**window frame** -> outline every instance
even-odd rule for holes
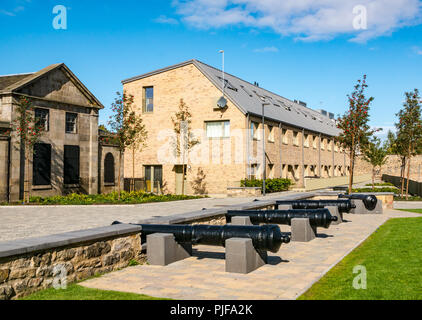
[[[43,119],[45,123],[44,122],[44,126],[43,131],[48,132],[50,128],[49,124],[50,116],[50,110],[45,108],[40,108],[36,107],[34,110],[34,115],[35,119],[37,119],[37,112],[45,112],[47,118]],[[38,117],[39,120],[42,120],[42,118],[40,117]],[[38,120],[37,123],[38,125]]]
[[[66,112],[65,119],[65,133],[68,134],[77,134],[78,132],[78,123],[79,117],[78,113]],[[71,116],[69,115],[75,116],[74,119],[74,124],[73,122],[74,128],[73,126],[73,131],[69,131],[68,128],[68,123],[70,123],[68,120],[68,116]]]
[[[142,110],[143,113],[153,113],[154,111],[154,86],[144,86],[142,90],[143,90]],[[152,99],[152,110],[148,110],[148,108],[147,99]],[[147,98],[147,92],[148,89],[152,89],[152,98]]]
[[[205,129],[205,134],[207,139],[226,139],[230,138],[231,134],[231,125],[230,120],[211,120],[207,121],[204,121]],[[221,123],[221,136],[215,137],[214,136],[212,137],[208,136],[208,124],[210,124],[211,123]],[[229,132],[227,136],[226,134],[226,128],[225,124],[228,123],[228,130]]]

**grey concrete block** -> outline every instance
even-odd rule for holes
[[[337,221],[333,221],[332,224],[333,225],[337,225],[342,223],[343,221],[343,217],[342,213],[340,213],[337,206],[326,206],[328,207],[324,207],[329,210],[331,215],[337,217],[338,219]]]
[[[377,203],[376,207],[375,209],[371,211],[366,209],[366,208],[362,200],[352,200],[352,201],[356,206],[356,208],[351,210],[350,213],[355,214],[383,214],[383,212],[382,201],[378,200]]]
[[[226,250],[225,257],[226,262],[225,267],[226,272],[247,274],[259,268],[267,263],[267,251],[257,250],[254,247],[251,239],[243,238],[231,238],[225,241],[225,246]]]
[[[253,225],[250,219],[250,217],[246,217],[236,216],[237,217],[232,217],[231,223],[229,224],[234,225],[251,226]]]
[[[192,245],[188,244],[180,244],[175,241],[173,234],[156,233],[147,236],[147,257],[149,265],[154,265],[165,266],[174,262],[190,257],[192,254]]]
[[[383,214],[383,205],[382,201],[378,200],[377,203],[376,207],[373,212],[369,212],[371,213],[376,214]]]
[[[367,214],[368,212],[368,210],[366,209],[364,204],[362,200],[357,200],[355,199],[351,202],[357,207],[350,210],[351,215],[352,214]]]
[[[317,233],[316,227],[311,226],[309,219],[310,218],[294,218],[291,222],[291,239],[292,241],[301,242],[308,242],[312,240],[316,237]]]

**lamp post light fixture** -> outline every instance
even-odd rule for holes
[[[264,110],[266,105],[270,105],[270,103],[266,102],[265,103],[265,99],[261,99],[263,100],[262,107],[262,130],[263,134],[262,135],[263,155],[263,188],[262,193],[265,198],[266,195],[266,161],[265,142],[265,110]]]

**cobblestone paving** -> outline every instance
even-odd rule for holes
[[[117,220],[126,223],[135,223],[142,219],[151,218],[155,216],[166,216],[199,210],[203,208],[212,208],[249,202],[255,199],[256,197],[250,198],[210,198],[170,202],[151,203],[135,205],[68,206],[0,206],[0,241],[6,241],[30,237],[35,237],[93,228],[106,226]],[[294,193],[295,192],[286,192],[269,195],[264,199],[268,199]]]
[[[193,257],[163,267],[146,265],[131,267],[83,282],[86,287],[108,290],[115,290],[145,294],[153,296],[177,299],[226,299],[295,299],[323,276],[330,269],[390,218],[399,217],[421,217],[421,215],[393,210],[389,210],[382,215],[344,215],[348,222],[326,229],[318,229],[319,237],[308,243],[301,243],[293,242],[283,246],[277,254],[270,254],[269,263],[248,275],[225,273],[224,248],[205,246],[197,246]],[[289,231],[289,227],[281,225],[282,231]]]

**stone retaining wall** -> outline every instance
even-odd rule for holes
[[[141,246],[138,227],[121,225],[75,232],[40,238],[28,239],[0,244],[0,300],[16,299],[42,289],[50,288],[55,283],[62,284],[64,280],[69,283],[85,279],[95,275],[113,271],[127,266],[132,259],[136,259],[141,254]]]

